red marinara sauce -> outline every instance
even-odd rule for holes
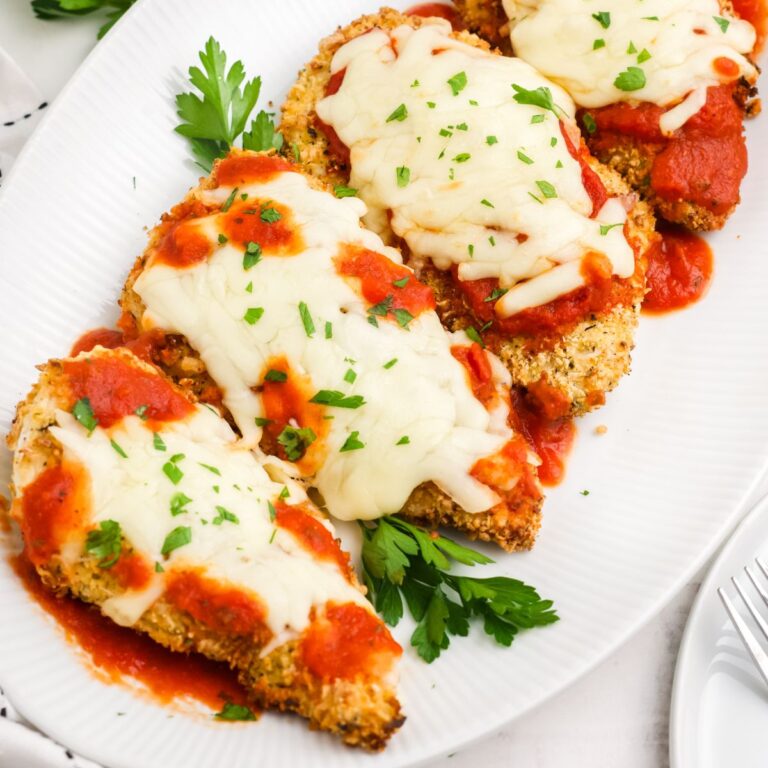
[[[737,15],[741,18],[749,22],[755,27],[757,34],[757,38],[754,53],[758,53],[762,51],[765,40],[766,32],[766,22],[768,14],[768,3],[764,0],[733,0],[733,7]]]
[[[271,255],[295,255],[304,249],[304,244],[290,209],[273,201],[250,198],[243,200],[238,198],[225,213],[220,214],[219,227],[222,233],[234,244],[244,249],[251,243],[257,243],[263,253]]]
[[[397,321],[397,310],[405,310],[413,317],[435,308],[435,300],[432,289],[420,282],[409,269],[392,261],[383,254],[354,245],[346,244],[341,247],[340,253],[335,259],[336,269],[342,276],[360,278],[360,290],[364,298],[373,305],[389,301],[389,310],[386,316]]]
[[[275,505],[276,511],[276,522],[278,526],[292,533],[299,542],[319,559],[327,560],[336,563],[343,574],[348,578],[350,573],[349,556],[342,551],[338,542],[331,533],[319,520],[296,505],[289,505],[278,499]]]
[[[144,370],[119,357],[101,357],[95,356],[79,360],[63,362],[62,367],[67,378],[74,402],[82,398],[88,398],[93,412],[101,427],[109,427],[125,416],[135,414],[136,410],[145,406],[144,413],[149,422],[164,422],[184,419],[194,411],[194,406],[165,379],[158,373]]]
[[[455,345],[451,347],[451,353],[455,359],[459,361],[465,369],[470,385],[475,396],[487,409],[493,405],[497,397],[497,392],[492,380],[492,371],[490,362],[486,353],[476,342],[469,346]]]
[[[642,308],[645,313],[657,314],[683,308],[699,300],[706,292],[711,282],[713,267],[713,256],[710,247],[701,237],[682,228],[669,225],[659,226],[660,239],[650,250],[648,257],[648,266],[646,276],[648,291],[643,302]]]
[[[74,357],[83,352],[88,352],[98,345],[108,349],[113,349],[123,345],[124,341],[123,333],[121,331],[104,327],[100,327],[86,332],[77,339],[70,350],[70,356]]]
[[[338,604],[328,603],[323,615],[315,618],[303,636],[301,647],[303,663],[312,674],[324,680],[351,679],[358,677],[377,677],[383,675],[402,653],[402,649],[379,618],[361,606],[351,603]]]
[[[743,110],[734,99],[735,82],[708,88],[706,104],[671,136],[662,135],[658,121],[665,110],[647,101],[633,107],[623,102],[589,111],[595,121],[596,131],[589,141],[597,155],[610,154],[616,147],[635,143],[652,161],[649,182],[652,189],[660,198],[671,201],[684,201],[701,205],[716,215],[725,214],[740,201],[739,188],[747,169],[747,154],[743,130]]]
[[[110,568],[110,572],[114,575],[122,587],[129,589],[141,590],[147,586],[152,578],[153,568],[147,559],[135,552],[129,553],[122,553],[116,563]]]
[[[236,153],[219,161],[215,168],[215,176],[218,186],[238,186],[269,181],[281,173],[295,170],[288,161],[276,155],[264,155],[242,154]]]
[[[20,525],[24,540],[26,555],[34,565],[46,564],[68,539],[84,529],[89,517],[89,507],[88,486],[82,469],[76,465],[63,463],[44,470],[22,490],[21,503],[22,510]]]
[[[437,2],[428,2],[419,4],[412,6],[405,11],[405,14],[420,17],[437,17],[445,19],[454,25],[457,19],[457,10],[453,4],[449,4]]]
[[[99,677],[113,683],[126,682],[129,677],[144,684],[153,697],[163,703],[186,697],[194,698],[215,710],[220,710],[225,700],[244,705],[247,700],[246,692],[237,681],[237,675],[223,663],[212,662],[197,654],[174,653],[157,644],[146,636],[127,628],[119,626],[102,615],[98,609],[70,597],[57,596],[46,589],[29,561],[23,555],[11,558],[11,564],[30,595],[63,628],[68,640],[78,645],[85,652]]]

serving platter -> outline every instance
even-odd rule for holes
[[[562,620],[551,628],[521,634],[509,651],[498,647],[478,630],[428,666],[406,649],[400,689],[408,721],[384,753],[367,759],[376,767],[412,765],[449,752],[498,728],[558,692],[605,657],[658,610],[715,549],[739,519],[768,463],[768,305],[762,295],[768,276],[768,244],[761,235],[768,157],[759,150],[768,140],[768,123],[759,119],[749,124],[750,171],[741,189],[744,200],[724,231],[708,238],[716,256],[715,282],[703,301],[684,312],[641,320],[632,372],[601,410],[582,420],[565,481],[549,492],[539,541],[531,554],[506,555],[487,547],[498,572],[524,579],[555,600]],[[54,105],[18,160],[0,198],[0,283],[3,289],[4,374],[0,383],[0,430],[7,431],[15,405],[35,378],[35,364],[63,354],[84,330],[115,321],[119,289],[151,226],[199,176],[175,127],[174,94],[185,88],[186,70],[211,34],[263,84],[259,107],[278,109],[300,66],[312,56],[319,39],[338,25],[379,7],[369,0],[337,0],[333,3],[286,0],[278,6],[247,0],[215,4],[199,0],[141,0],[93,52]],[[164,709],[146,697],[96,679],[50,619],[31,602],[3,557],[0,562],[0,682],[19,711],[39,728],[83,755],[114,768],[271,765],[356,765],[362,757],[291,718],[266,715],[256,724],[215,723],[208,717]],[[405,621],[394,633],[405,647],[412,628]],[[8,479],[8,453],[2,455],[2,482]]]

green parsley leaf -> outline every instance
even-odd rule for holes
[[[168,533],[161,548],[161,554],[168,555],[173,551],[190,543],[192,539],[192,529],[188,526],[178,526]]]
[[[104,36],[131,6],[137,0],[32,0],[31,5],[37,18],[47,20],[54,20],[79,17],[79,16],[112,9],[106,15],[106,20],[98,30],[97,39],[101,40]]]
[[[201,462],[197,462],[199,466],[218,476],[221,476],[221,471],[217,467],[207,464]]]
[[[253,307],[247,309],[243,317],[244,321],[249,324],[253,325],[263,316],[264,312],[264,308],[260,307]]]
[[[260,245],[252,241],[249,241],[246,246],[246,250],[243,259],[243,269],[247,271],[257,264],[261,260],[262,254],[262,250]]]
[[[316,331],[312,317],[306,303],[302,301],[298,306],[301,319],[306,335],[311,338]]]
[[[458,153],[452,160],[457,163],[462,163],[466,162],[471,159],[471,153]]]
[[[597,130],[597,126],[593,116],[589,113],[585,113],[582,117],[582,123],[584,127],[590,135],[594,134]]]
[[[617,227],[623,227],[623,222],[608,225],[600,224],[600,234],[604,236],[607,235],[610,230]]]
[[[246,706],[240,705],[227,701],[220,712],[215,713],[214,717],[219,720],[234,721],[254,721],[256,717],[252,710]]]
[[[219,233],[217,238],[218,242],[220,245],[224,245],[228,242],[228,238],[223,233]]]
[[[659,21],[659,17],[657,16],[651,16],[647,17],[642,17],[643,20]]]
[[[470,258],[474,258],[474,244],[468,244],[467,248]]]
[[[245,291],[248,293],[252,293],[253,291],[253,283],[254,282],[250,281],[249,282],[246,286]]]
[[[436,103],[431,101],[428,101],[427,104],[428,108],[433,109],[436,107]]]
[[[514,83],[512,87],[515,92],[514,99],[517,103],[537,106],[554,113],[558,115],[558,109],[554,103],[550,89],[544,86],[539,87],[533,90],[526,89]]]
[[[334,188],[334,193],[337,198],[353,197],[357,195],[357,189],[340,185],[336,185]]]
[[[110,442],[112,448],[123,458],[128,458],[127,454],[124,450],[115,440],[111,439]]]
[[[398,308],[393,310],[393,313],[396,321],[400,327],[407,329],[409,324],[414,318],[412,314],[407,310],[402,308]]]
[[[376,316],[385,317],[388,315],[392,308],[393,300],[393,296],[390,294],[382,301],[368,308],[369,321],[372,317],[375,321]]]
[[[106,520],[99,523],[99,529],[89,531],[86,538],[85,548],[86,552],[100,559],[99,568],[108,569],[115,565],[120,556],[122,548],[122,535],[120,523],[112,520]]]
[[[453,134],[453,132],[446,128],[441,128],[439,132],[439,135],[443,137],[451,137]]]
[[[449,78],[447,82],[451,89],[454,96],[456,96],[467,86],[467,78],[466,73],[462,71]]]
[[[357,374],[354,370],[350,368],[345,373],[344,377],[344,381],[351,384],[356,380]]]
[[[278,151],[282,148],[284,141],[282,134],[275,130],[275,124],[271,115],[262,109],[251,123],[251,128],[249,132],[244,132],[242,138],[242,145],[244,150],[261,151],[266,151],[273,149]]]
[[[605,29],[609,28],[611,23],[611,19],[610,12],[602,11],[597,13],[592,14],[592,18],[594,19]]]
[[[556,137],[552,136],[550,140],[550,146],[552,147],[556,146],[557,142],[558,141]]]
[[[287,457],[291,461],[297,461],[303,456],[307,449],[316,439],[316,435],[312,429],[308,427],[304,428],[298,428],[286,425],[281,432],[277,439],[278,443],[283,447]]]
[[[365,444],[359,440],[359,431],[353,431],[348,437],[340,449],[340,452],[347,452],[364,448]]]
[[[272,502],[268,500],[267,504],[269,516],[270,521],[274,521],[276,517],[276,511],[274,506]]]
[[[287,374],[281,370],[271,369],[267,371],[263,380],[277,383],[281,383],[287,381]]]
[[[212,525],[220,525],[226,521],[235,524],[239,524],[239,519],[236,515],[225,508],[225,507],[217,505],[215,508],[218,514],[212,521]]]
[[[258,100],[261,84],[259,76],[244,83],[245,71],[241,61],[236,61],[228,71],[226,67],[227,58],[220,45],[214,38],[210,37],[199,55],[204,71],[195,66],[189,69],[190,84],[202,94],[202,99],[195,92],[180,93],[176,98],[177,112],[182,121],[175,130],[189,140],[196,162],[208,173],[215,159],[226,155],[236,138],[243,133],[248,118]]]
[[[396,174],[397,186],[401,188],[405,187],[409,184],[410,180],[410,169],[405,166],[401,166],[396,168]]]
[[[263,206],[260,211],[260,218],[262,222],[270,224],[278,221],[282,219],[282,214],[278,210],[273,207]]]
[[[498,138],[494,135],[490,135],[486,137],[486,144],[490,146],[494,145],[494,144],[498,143]]]
[[[483,348],[485,348],[485,343],[477,330],[472,326],[468,326],[470,327],[464,329],[467,336],[474,342],[478,344]]]
[[[542,123],[545,119],[545,115],[541,114],[537,114],[532,116],[530,122],[531,124],[535,124]]]
[[[94,413],[89,398],[85,397],[77,400],[72,409],[72,414],[76,421],[82,425],[87,430],[90,435],[97,426],[99,422]]]
[[[390,122],[395,121],[402,122],[407,118],[408,114],[407,108],[405,104],[401,103],[387,118],[385,122],[389,123]]]
[[[361,395],[345,396],[342,392],[334,390],[320,390],[308,401],[312,403],[342,408],[357,409],[366,403],[364,399]]]
[[[393,286],[400,288],[404,288],[409,281],[411,275],[407,275],[402,278],[392,282]]]
[[[496,302],[500,298],[505,295],[509,290],[505,288],[497,287],[492,290],[492,292],[482,301],[487,302]]]
[[[489,242],[492,247],[495,247],[496,243],[495,238],[492,234],[488,239]]]
[[[411,88],[418,87],[420,84],[418,79],[415,79],[411,84],[410,86]]]
[[[520,160],[526,164],[533,164],[534,161],[528,156],[524,153],[522,151],[518,150],[517,152],[517,156],[519,160]]]
[[[469,130],[468,129],[468,125],[464,122],[456,125],[456,130],[465,131]]]
[[[410,438],[406,435],[407,436],[402,436],[396,443],[395,445],[405,445],[410,444]]]
[[[579,492],[582,496],[588,496],[590,493],[590,491],[586,489]]]
[[[485,207],[495,208],[495,206],[488,200],[484,198],[480,201],[482,205],[487,206]]]
[[[192,499],[181,492],[177,492],[171,497],[170,504],[170,512],[172,516],[177,516],[188,511],[183,507],[192,502]]]
[[[162,565],[158,562],[155,562],[155,564],[154,569],[156,573],[161,573],[165,572],[165,570]]]
[[[528,192],[528,195],[538,203],[543,205],[543,201],[541,199],[531,192]]]
[[[637,64],[641,64],[653,57],[652,56],[645,47],[637,56]]]
[[[646,84],[646,77],[644,71],[638,67],[633,66],[629,66],[626,70],[622,71],[616,78],[613,83],[615,87],[623,91],[634,91],[643,88]]]
[[[146,421],[148,418],[147,410],[148,412],[148,405],[140,405],[134,410],[134,414],[138,417],[143,421]]]
[[[161,436],[157,433],[153,433],[153,446],[155,450],[162,451],[166,451],[166,446]]]
[[[601,48],[605,47],[606,44],[604,39],[595,39],[593,42],[593,47],[592,45],[593,50],[597,50]]]
[[[385,369],[389,369],[393,367],[397,362],[398,360],[397,358],[393,358],[384,364],[383,367]]]
[[[713,18],[720,28],[722,33],[726,33],[730,25],[730,21],[722,17],[714,16]]]
[[[537,180],[536,183],[537,186],[545,198],[557,198],[557,193],[554,186],[550,183],[546,181],[542,180]]]
[[[267,418],[261,417],[254,417],[254,421],[256,426],[263,427],[269,424],[273,423],[273,420]]]
[[[234,201],[239,189],[238,187],[235,187],[229,195],[222,206],[221,211],[227,213]]]
[[[281,499],[287,498],[291,495],[287,486],[284,486],[281,491],[279,495],[280,500]]]
[[[175,486],[180,482],[184,475],[184,474],[172,460],[163,464],[162,471]]]
[[[626,53],[629,54],[633,54],[637,53],[637,49],[632,41],[630,41]]]
[[[325,322],[324,333],[325,339],[331,339],[333,335],[333,331],[332,324],[329,320]]]

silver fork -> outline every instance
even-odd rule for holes
[[[756,636],[742,617],[731,600],[722,588],[718,588],[717,592],[724,606],[740,637],[764,680],[768,686],[768,654],[760,644]],[[732,577],[732,582],[752,618],[759,628],[766,640],[768,640],[768,622],[761,616],[752,600],[736,578]],[[768,593],[758,581],[753,571],[749,566],[745,566],[744,571],[765,605],[768,606]],[[757,556],[755,561],[764,578],[768,581],[768,566]]]

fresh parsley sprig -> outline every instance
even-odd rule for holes
[[[246,130],[247,121],[259,98],[261,83],[260,76],[246,81],[243,63],[237,59],[227,71],[227,56],[216,39],[210,36],[199,56],[203,69],[192,65],[189,70],[189,81],[202,96],[192,91],[176,95],[177,114],[183,121],[175,130],[190,141],[191,151],[198,165],[209,173],[214,160],[226,155],[242,134],[242,148],[257,151],[282,148],[283,137],[275,131],[272,117],[262,109],[251,122],[250,132]]]
[[[32,0],[31,6],[37,18],[47,20],[58,20],[86,15],[100,11],[107,11],[106,21],[100,28],[98,32],[98,39],[101,39],[131,6],[137,0]]]
[[[397,517],[385,517],[373,523],[360,523],[363,536],[362,559],[364,581],[369,591],[369,598],[386,623],[395,626],[404,615],[403,598],[417,625],[410,640],[423,660],[430,663],[449,647],[450,635],[467,636],[473,616],[482,619],[485,631],[501,645],[509,646],[520,629],[549,625],[559,619],[550,600],[543,600],[534,588],[518,580],[507,577],[476,578],[449,573],[453,561],[469,566],[494,562],[485,555]]]

